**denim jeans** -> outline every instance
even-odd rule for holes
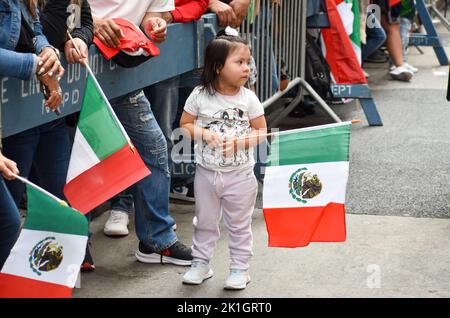
[[[373,53],[385,42],[386,38],[386,34],[384,30],[378,21],[373,22],[374,27],[366,27],[366,44],[362,44],[362,60],[364,60]],[[373,15],[368,15],[368,18],[375,19]]]
[[[155,119],[149,102],[141,89],[109,101],[141,157],[147,166],[151,170],[151,174],[133,185],[129,189],[133,198],[135,209],[135,221],[136,233],[139,240],[148,246],[157,250],[163,250],[171,246],[177,241],[177,237],[172,228],[175,223],[173,219],[169,214],[169,195],[170,175],[168,167],[167,148],[166,140],[158,124]]]
[[[32,167],[35,174],[36,182],[42,187],[59,198],[64,199],[63,188],[66,182],[66,178],[70,159],[70,150],[71,148],[69,134],[65,120],[62,118],[27,130],[3,139],[3,154],[7,157],[16,162],[21,176],[29,177]],[[17,180],[12,181],[5,181],[16,204],[19,204],[25,190],[25,184]]]
[[[402,45],[403,61],[407,63],[407,50],[409,43],[409,33],[411,29],[411,22],[408,18],[400,17],[400,34]]]
[[[6,186],[2,176],[0,174],[0,271],[3,266],[11,250],[15,243],[19,233],[20,225],[20,217],[19,212]]]

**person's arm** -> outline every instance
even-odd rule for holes
[[[3,156],[3,155],[0,151],[0,173],[8,180],[12,180],[16,177],[12,174],[19,175],[19,171],[15,162]]]
[[[110,47],[120,47],[120,39],[124,36],[122,31],[118,25],[111,19],[103,19],[93,16],[94,34],[101,42]]]
[[[194,124],[197,117],[184,111],[180,120],[180,128],[182,128],[184,133],[188,135],[192,140],[202,141],[206,142],[211,149],[218,147],[222,144],[222,138],[216,133],[210,131]]]
[[[234,0],[229,3],[229,4],[232,8],[236,16],[236,18],[233,25],[232,26],[236,27],[240,26],[243,21],[247,15],[248,13],[248,9],[250,2],[250,0]]]
[[[229,25],[234,26],[234,22],[237,18],[234,12],[232,7],[227,4],[222,2],[219,0],[209,0],[208,7],[208,11],[217,15],[219,24],[221,26],[227,26]]]
[[[144,17],[141,23],[140,27],[151,39],[157,43],[161,43],[166,40],[167,28],[167,24],[163,17],[163,12],[147,12]]]
[[[194,1],[188,0],[176,6],[175,10],[163,15],[163,17],[168,23],[177,22],[189,22],[198,20],[206,12],[208,5],[208,0],[200,0]]]
[[[71,35],[75,38],[78,38],[84,41],[88,47],[92,44],[94,32],[93,29],[93,21],[89,4],[87,0],[83,0],[85,1],[82,1],[81,14],[81,26],[80,28],[76,28],[72,31]]]
[[[21,53],[1,48],[0,49],[0,74],[3,76],[8,76],[18,78],[24,80],[31,79],[36,72],[39,60],[36,54],[28,53]]]
[[[266,116],[262,115],[254,119],[250,120],[250,125],[252,129],[251,133],[244,137],[240,138],[233,138],[229,140],[224,140],[222,147],[223,147],[222,154],[225,156],[229,156],[235,153],[239,150],[248,149],[253,147],[263,142],[266,138],[267,130],[267,126],[265,118]]]

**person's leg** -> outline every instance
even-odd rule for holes
[[[66,180],[70,159],[70,155],[71,147],[69,133],[66,123],[64,119],[59,119],[49,123],[39,126],[40,136],[38,147],[37,147],[33,162],[38,176],[40,186],[61,199],[65,199],[63,191]]]
[[[194,228],[194,232],[192,252],[194,259],[199,259],[209,263],[212,257],[215,246],[220,236],[219,225],[222,212],[221,209],[221,190],[223,186],[217,177],[216,172],[205,169],[200,166],[197,166],[196,174],[194,184],[195,194],[197,201],[195,209]]]
[[[362,44],[362,60],[365,60],[369,56],[379,49],[386,39],[386,34],[379,21],[375,17],[374,15],[368,15],[368,18],[376,20],[372,24],[371,22],[371,27],[367,26],[366,29],[366,44]]]
[[[160,252],[167,249],[176,243],[178,239],[172,228],[175,222],[169,213],[169,204],[168,199],[170,178],[167,160],[167,147],[165,138],[154,117],[149,103],[142,90],[140,90],[112,100],[110,102],[141,157],[151,171],[151,175],[144,178],[131,187],[135,208],[135,217],[136,233],[141,243],[149,249],[155,252]]]
[[[15,243],[19,233],[20,227],[20,217],[19,212],[15,203],[6,186],[2,176],[0,174],[0,271],[3,266],[10,253],[11,250]]]
[[[237,171],[224,174],[224,187],[226,190],[222,197],[222,202],[224,223],[228,233],[229,239],[230,261],[230,272],[224,284],[224,289],[244,289],[250,280],[249,270],[249,263],[250,259],[253,254],[252,249],[253,241],[251,227],[252,219],[257,193],[257,182],[252,168],[241,171]]]
[[[383,27],[386,31],[387,39],[386,45],[391,59],[393,63],[396,67],[403,65],[402,48],[402,44],[400,36],[400,23],[389,23],[384,15],[381,18],[381,22]]]
[[[27,178],[30,172],[34,156],[39,143],[40,134],[39,127],[35,127],[3,139],[3,151],[4,156],[16,162],[21,176]],[[6,184],[16,205],[18,206],[25,191],[25,184],[18,180],[14,180],[10,181],[5,181]]]
[[[409,35],[411,28],[411,21],[407,18],[402,18],[404,17],[400,18],[400,33],[402,45],[402,51],[403,61],[407,63],[407,51],[409,43]]]
[[[258,188],[256,179],[252,168],[241,171],[232,172],[224,174],[224,187],[226,190],[222,197],[223,217],[225,226],[228,232],[229,239],[230,259],[230,269],[236,269],[247,270],[249,267],[249,261],[252,255],[252,233],[251,228],[252,216],[255,204]]]

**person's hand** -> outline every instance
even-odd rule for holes
[[[1,152],[0,153],[0,171],[4,177],[4,178],[8,180],[12,180],[16,177],[12,174],[19,175],[19,171],[15,162],[3,156]]]
[[[161,43],[165,41],[167,32],[167,24],[165,20],[159,17],[151,17],[146,20],[144,27],[144,30],[147,35],[155,42],[157,43]]]
[[[103,43],[109,47],[120,47],[120,39],[124,37],[123,33],[119,26],[111,19],[102,19],[94,18],[94,35]]]
[[[206,129],[204,129],[202,139],[206,142],[208,146],[212,149],[216,148],[222,145],[223,142],[222,139],[219,134],[210,131]]]
[[[226,4],[219,1],[210,1],[208,5],[208,11],[214,13],[218,16],[219,24],[221,26],[226,26],[233,25],[234,27],[234,24],[237,19],[236,15],[232,7]]]
[[[283,0],[272,0],[273,5],[281,5],[282,1]]]
[[[87,45],[82,39],[78,38],[74,38],[73,41],[71,40],[66,41],[64,48],[65,55],[66,59],[66,61],[70,64],[80,63],[82,65],[86,65],[87,63],[88,51],[88,47]],[[81,54],[80,56],[76,48],[77,47]]]
[[[52,111],[59,111],[58,108],[60,105],[62,101],[62,95],[61,88],[60,88],[58,80],[54,77],[48,76],[48,74],[38,77],[38,81],[39,79],[44,86],[45,84],[46,95],[45,93],[43,94],[47,97],[46,98],[45,106],[49,107]]]
[[[36,75],[39,76],[46,74],[51,77],[54,76],[59,79],[63,76],[64,72],[64,68],[62,67],[58,57],[56,53],[53,49],[49,47],[45,47],[38,56],[38,63],[36,71]]]
[[[239,27],[247,15],[248,13],[248,9],[250,1],[248,0],[232,0],[229,5],[231,6],[235,14],[235,20],[230,25],[234,27]]]
[[[232,139],[227,139],[223,140],[222,145],[222,156],[227,157],[232,157],[237,152],[238,148],[237,139],[235,138],[230,138]]]

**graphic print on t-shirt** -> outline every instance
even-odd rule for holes
[[[251,131],[250,124],[248,120],[243,119],[244,115],[244,111],[238,108],[227,108],[217,112],[212,116],[213,120],[208,123],[204,128],[219,134],[224,139],[240,138],[250,133]],[[222,155],[219,148],[212,149],[204,142],[202,154],[204,162],[208,164],[219,165],[220,167],[239,166],[249,161],[249,153],[248,149],[239,150],[232,156],[226,157]]]

